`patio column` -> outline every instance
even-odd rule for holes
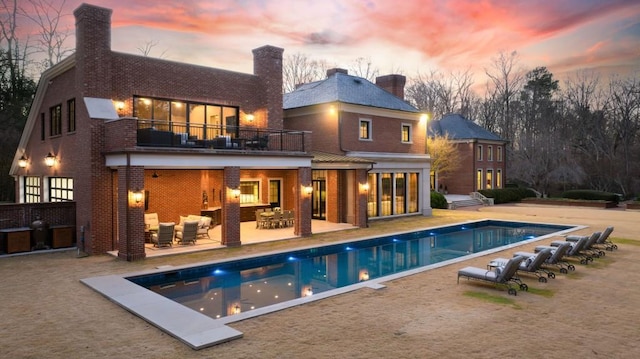
[[[311,193],[307,192],[307,188],[312,187],[312,171],[311,167],[301,167],[298,168],[296,189],[294,194],[296,197],[294,234],[297,236],[306,237],[312,235],[311,220]]]
[[[118,257],[125,260],[130,261],[142,259],[146,257],[145,251],[144,228],[144,168],[135,166],[122,166],[117,169],[118,193],[117,207],[118,227]]]
[[[240,227],[240,200],[239,196],[240,184],[240,167],[225,167],[223,173],[222,203],[221,220],[222,225],[221,229],[222,239],[222,244],[231,247],[236,247],[241,246]]]
[[[364,228],[368,227],[367,204],[368,198],[368,169],[356,169],[356,187],[355,191],[356,195],[355,212],[355,221],[354,225],[360,228]]]

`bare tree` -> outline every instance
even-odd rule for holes
[[[361,77],[370,81],[374,83],[376,78],[379,74],[379,70],[375,67],[374,67],[370,58],[358,57],[354,62],[349,68],[349,73],[355,76]]]
[[[311,60],[306,54],[296,53],[292,55],[286,56],[283,62],[283,92],[286,93],[294,91],[298,85],[315,81],[322,79],[325,75],[328,67],[326,61]]]
[[[151,40],[150,40],[136,48],[143,56],[148,57],[150,56],[153,49],[155,47],[159,44],[159,42]],[[161,52],[159,56],[156,57],[158,58],[165,58],[167,50],[165,48],[165,50]]]
[[[517,51],[509,53],[501,52],[494,58],[490,69],[485,69],[485,73],[489,78],[491,87],[488,89],[493,93],[491,97],[497,102],[496,108],[498,112],[496,115],[498,119],[498,124],[497,128],[499,135],[503,138],[511,141],[512,148],[515,143],[512,135],[514,131],[513,118],[513,103],[518,95],[523,82],[523,71],[519,68]]]
[[[56,2],[49,0],[28,0],[29,8],[20,8],[24,15],[29,19],[38,27],[37,40],[37,52],[44,53],[45,57],[41,65],[43,70],[51,67],[60,61],[74,50],[65,46],[67,39],[71,33],[71,28],[61,28],[61,20],[71,14],[63,12],[66,1]]]

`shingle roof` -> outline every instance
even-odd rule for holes
[[[458,114],[447,114],[440,119],[432,120],[428,123],[429,136],[443,136],[448,133],[449,138],[453,140],[472,139],[496,141],[505,141],[497,135],[483,128],[472,121]]]
[[[326,79],[302,85],[292,92],[283,95],[283,106],[284,110],[334,102],[339,102],[367,106],[396,110],[412,112],[419,112],[419,110],[408,103],[367,80],[363,78],[349,75],[337,71]]]
[[[312,151],[311,153],[313,156],[312,162],[317,163],[366,163],[370,164],[376,162],[371,160],[357,157],[353,157],[335,154],[317,151]]]

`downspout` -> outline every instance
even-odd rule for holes
[[[129,261],[131,254],[131,242],[129,237],[129,233],[131,232],[129,216],[130,215],[129,202],[130,175],[130,154],[131,153],[127,152],[126,169],[126,177],[125,181],[126,185],[126,202],[127,200],[125,212],[126,230],[126,235],[125,233],[126,241],[126,260]]]

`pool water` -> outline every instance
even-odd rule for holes
[[[223,262],[126,278],[133,282],[212,318],[220,318],[304,297],[405,271],[531,239],[572,228],[573,226],[486,220],[369,239],[328,245]]]

